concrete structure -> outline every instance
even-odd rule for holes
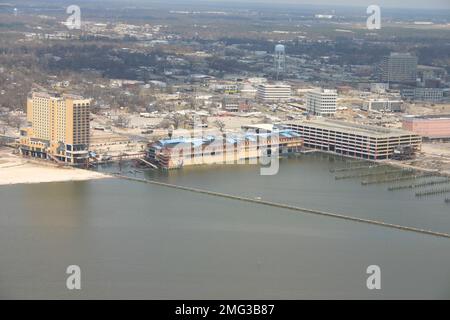
[[[336,110],[337,90],[321,89],[318,90],[313,91],[306,93],[306,108],[308,112],[315,115],[324,116],[328,116],[336,114]]]
[[[381,81],[389,83],[408,83],[415,84],[417,76],[417,67],[418,61],[417,57],[408,53],[391,53],[390,55],[384,58],[381,64]]]
[[[382,94],[389,90],[389,83],[371,83],[370,86],[370,91],[373,93]]]
[[[222,109],[228,112],[239,112],[239,109],[240,103],[239,99],[233,98],[229,98],[225,97],[222,101]]]
[[[258,159],[266,153],[271,155],[271,152],[288,153],[294,152],[298,150],[302,147],[302,140],[297,133],[290,130],[277,130],[270,132],[258,133],[249,131],[240,133],[228,133],[222,136],[217,136],[211,135],[203,137],[184,138],[184,137],[158,141],[152,144],[148,150],[147,160],[161,168],[166,169],[177,169],[185,166],[211,164],[229,164],[244,163],[249,159]]]
[[[421,135],[426,138],[431,139],[450,139],[450,115],[427,115],[425,116],[405,116],[402,121],[403,129],[408,130]]]
[[[222,109],[228,112],[238,112],[247,111],[251,108],[247,99],[245,99],[237,97],[224,97],[222,100]]]
[[[218,82],[220,83],[214,83],[210,84],[210,88],[214,90],[215,91],[230,94],[235,94],[239,92],[240,91],[239,86],[237,83],[224,83]]]
[[[382,111],[395,112],[399,112],[403,111],[403,101],[401,100],[391,100],[386,98],[384,99],[370,99],[366,101],[364,101],[362,108],[362,110],[367,111]]]
[[[410,146],[412,150],[417,151],[421,149],[422,138],[417,134],[402,130],[396,129],[389,129],[373,126],[359,125],[359,124],[327,119],[320,120],[298,121],[291,122],[284,124],[285,128],[297,132],[304,140],[304,146],[316,149],[335,153],[357,158],[376,160],[387,159],[392,158],[395,147],[402,146]]]
[[[440,88],[406,88],[401,90],[401,94],[402,98],[409,100],[429,102],[433,102],[438,103],[443,101],[444,97],[444,89]]]
[[[257,99],[259,102],[266,103],[284,101],[291,99],[291,86],[283,84],[262,84],[258,86],[257,93]]]
[[[22,155],[47,159],[51,159],[58,162],[74,165],[84,164],[88,158],[89,146],[90,124],[90,107],[91,101],[75,95],[65,95],[59,96],[46,93],[32,93],[27,100],[27,115],[28,127],[21,130],[20,147],[20,151]]]

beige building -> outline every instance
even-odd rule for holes
[[[20,149],[22,155],[53,160],[59,163],[65,163],[73,165],[85,164],[89,153],[90,105],[91,101],[75,95],[51,95],[47,93],[35,92],[27,98],[27,117],[28,127],[21,130]]]
[[[334,153],[356,158],[375,160],[383,160],[392,158],[394,154],[395,149],[399,147],[409,147],[414,152],[421,151],[422,140],[421,136],[412,132],[398,129],[393,129],[328,119],[314,119],[316,120],[296,121],[286,123],[284,127],[298,133],[304,140],[304,146],[306,147]]]

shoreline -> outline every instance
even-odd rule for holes
[[[13,154],[4,149],[0,149],[0,186],[23,184],[33,184],[59,182],[86,181],[104,179],[111,179],[116,177],[110,174],[84,169],[69,167],[62,167],[50,162],[24,158]],[[389,160],[371,161],[371,162],[381,164],[386,164],[393,167],[413,169],[422,172],[432,172],[444,176],[450,177],[450,172],[416,166],[409,164]],[[322,152],[326,154],[337,154],[316,150],[310,150],[310,152]]]
[[[60,167],[51,163],[42,163],[38,161],[23,158],[1,150],[0,153],[0,186],[4,186],[22,184],[33,184],[57,182],[86,181],[113,178],[109,175],[98,172],[83,169],[68,167]]]
[[[109,175],[82,169],[51,168],[44,166],[26,164],[19,167],[15,167],[13,172],[6,174],[2,173],[2,169],[0,167],[0,187],[5,186],[24,184],[38,184],[43,183],[66,182],[85,181],[105,179],[109,179],[114,178]],[[37,170],[38,169],[40,173],[35,174]],[[11,168],[8,168],[9,171]]]

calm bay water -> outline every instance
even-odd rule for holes
[[[175,299],[254,298],[450,298],[450,240],[429,236],[301,213],[134,182],[113,179],[98,181],[6,186],[0,187],[0,298],[171,298]],[[261,177],[257,166],[213,166],[192,168],[166,173],[151,171],[131,173],[132,168],[122,168],[128,174],[166,181],[172,183],[268,200],[445,232],[450,232],[450,208],[439,196],[417,200],[411,190],[392,192],[387,191],[387,184],[361,187],[361,179],[335,180],[329,169],[346,165],[338,158],[320,155],[309,155],[293,159],[282,159],[280,174],[270,177]],[[82,271],[82,288],[79,292],[66,290],[66,266],[79,265]],[[366,286],[366,267],[374,264],[381,266],[382,290],[369,291]],[[103,170],[118,171],[114,166]]]

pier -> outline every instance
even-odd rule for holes
[[[439,195],[447,193],[450,193],[450,188],[444,188],[440,189],[435,189],[416,193],[416,197],[422,197],[426,196]]]
[[[335,169],[331,169],[330,172],[331,173],[346,172],[350,171],[363,170],[368,170],[380,167],[385,165],[372,164],[370,165],[360,166],[339,168]]]
[[[154,164],[148,161],[143,157],[144,158],[136,158],[135,160],[140,162],[147,166],[152,168],[154,169],[158,169],[158,167]]]
[[[406,185],[396,186],[392,186],[387,189],[390,191],[402,190],[407,189],[422,188],[424,187],[437,185],[444,184],[448,184],[450,183],[450,179],[444,179],[446,180],[430,181],[419,183]]]
[[[127,154],[123,154],[115,156],[111,156],[111,160],[114,161],[131,160],[137,159],[141,159],[145,158],[146,154],[145,152],[140,152],[142,153]]]
[[[335,179],[336,180],[350,179],[357,178],[371,177],[375,176],[384,175],[396,174],[400,173],[401,174],[410,173],[413,171],[410,169],[398,169],[394,170],[384,170],[386,171],[367,173],[355,174],[340,176],[336,176]]]
[[[335,218],[338,219],[374,225],[403,231],[407,231],[444,238],[450,239],[450,234],[417,228],[388,223],[379,221],[361,218],[323,211],[304,208],[257,199],[248,198],[239,196],[210,191],[189,187],[180,186],[157,181],[130,177],[116,174],[112,176],[121,179],[155,185],[181,190],[202,194],[218,197],[234,200],[242,201],[251,203],[285,209],[303,213]]]
[[[422,174],[414,175],[412,174],[399,177],[382,179],[379,179],[371,181],[366,180],[361,182],[362,185],[369,185],[387,183],[404,181],[413,180],[431,177],[436,175],[433,173],[424,173]]]
[[[141,161],[145,159],[146,153],[144,152],[140,152],[138,153],[128,154],[124,153],[119,155],[109,156],[107,160],[95,159],[91,158],[90,161],[90,165],[94,165],[105,164],[115,162],[119,162],[131,160],[137,160]]]

